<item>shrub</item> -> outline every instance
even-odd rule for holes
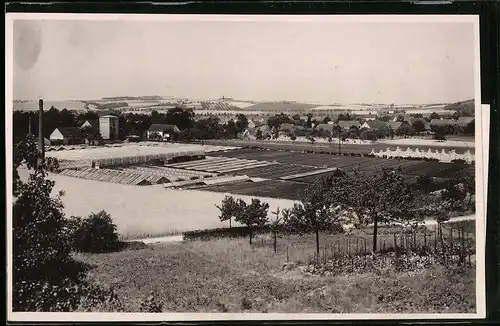
[[[140,310],[141,312],[154,313],[161,313],[163,308],[163,304],[157,299],[157,295],[152,291],[149,296],[145,299],[141,300],[140,306]]]
[[[461,159],[455,159],[451,161],[451,163],[460,164],[465,164],[466,162],[465,160]]]
[[[100,253],[114,251],[120,248],[120,244],[116,230],[116,225],[113,223],[110,215],[104,211],[102,211],[96,214],[94,213],[90,214],[88,218],[84,219],[76,219],[72,222],[73,226],[76,230],[73,234],[73,246],[76,251],[83,252]]]
[[[199,176],[192,176],[191,175],[190,180],[195,180],[199,179]]]

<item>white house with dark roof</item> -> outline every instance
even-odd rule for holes
[[[171,140],[174,135],[179,133],[180,132],[179,128],[175,125],[167,124],[152,124],[147,131],[147,139],[169,140]]]

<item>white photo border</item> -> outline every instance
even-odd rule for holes
[[[6,153],[7,221],[7,315],[9,321],[65,322],[74,321],[88,322],[113,321],[151,322],[156,321],[204,321],[241,320],[383,320],[412,319],[426,320],[441,319],[482,319],[486,317],[485,266],[486,197],[487,155],[482,155],[481,150],[488,152],[487,146],[489,135],[489,114],[482,115],[481,97],[479,15],[299,15],[184,15],[156,14],[102,14],[6,13],[5,18],[6,44],[6,80],[5,125]],[[13,148],[12,129],[13,83],[13,20],[78,20],[93,21],[100,20],[155,21],[235,21],[314,22],[322,21],[329,22],[393,22],[404,23],[425,22],[456,23],[461,22],[473,24],[475,40],[474,45],[475,60],[474,64],[475,100],[475,132],[476,203],[485,203],[476,205],[476,313],[441,314],[333,314],[239,313],[158,313],[154,314],[142,313],[56,313],[12,312],[12,204],[12,154]]]

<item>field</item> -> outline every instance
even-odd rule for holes
[[[154,186],[142,187],[89,180],[64,176],[56,174],[50,174],[49,179],[55,181],[54,196],[60,190],[64,191],[66,195],[62,198],[65,206],[64,211],[67,216],[86,216],[92,212],[98,212],[104,210],[111,214],[120,234],[125,238],[139,238],[175,234],[191,230],[228,226],[227,222],[223,223],[218,220],[219,211],[214,204],[220,204],[225,194],[221,193],[203,191],[166,189],[161,186]],[[270,204],[270,212],[279,207],[283,208],[293,206],[293,201],[282,199],[260,198]],[[28,170],[20,169],[19,173],[22,179],[26,180],[28,176]],[[250,197],[244,196],[235,196],[249,202]]]
[[[302,143],[284,142],[261,141],[253,140],[208,140],[204,143],[209,144],[232,146],[253,146],[266,149],[295,151],[338,152],[338,146],[335,145]],[[358,153],[369,154],[373,148],[377,153],[381,150],[384,151],[388,149],[394,150],[399,146],[404,148],[405,145],[379,143],[367,144],[342,144],[341,149],[341,153]],[[407,145],[414,149],[416,148],[427,151],[430,147],[434,148],[444,149],[448,151],[454,150],[459,154],[464,154],[467,150],[474,154],[476,149],[472,147],[457,146],[449,145],[445,142],[433,145]]]
[[[454,313],[475,311],[475,275],[473,267],[459,270],[438,265],[414,271],[400,271],[389,268],[378,269],[371,272],[342,274],[334,276],[307,276],[297,269],[282,270],[287,255],[281,254],[275,255],[270,248],[255,246],[250,247],[246,239],[220,240],[150,245],[146,248],[101,255],[77,255],[77,259],[91,264],[95,267],[89,272],[88,278],[104,287],[113,286],[121,302],[120,309],[127,312],[138,312],[142,301],[152,294],[157,302],[162,303],[162,312],[207,312],[314,313]]]
[[[471,174],[475,174],[475,170],[474,165],[468,165],[462,166],[454,164],[411,160],[386,159],[378,158],[342,156],[326,154],[291,152],[271,150],[242,149],[220,153],[217,155],[229,157],[251,159],[257,159],[280,162],[285,165],[299,165],[317,167],[335,167],[343,169],[349,172],[355,168],[361,171],[369,172],[378,171],[385,167],[392,167],[403,166],[403,174],[415,177],[423,173],[428,173],[436,177],[451,177],[457,172],[463,169],[467,169]],[[244,170],[239,173],[248,173]]]
[[[59,110],[61,110],[65,108],[69,110],[85,110],[85,103],[77,101],[44,101],[44,110],[49,110],[53,106]],[[31,111],[39,109],[37,101],[33,101],[29,102],[17,102],[13,103],[13,110],[26,111]]]

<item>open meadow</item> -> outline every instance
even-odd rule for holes
[[[475,311],[475,267],[451,267],[435,264],[422,268],[402,269],[386,264],[369,269],[336,274],[314,275],[300,270],[311,266],[303,265],[296,268],[282,268],[286,258],[285,254],[275,255],[270,247],[250,246],[247,239],[219,239],[219,240],[149,245],[145,248],[106,254],[78,254],[76,259],[93,265],[87,277],[101,286],[114,288],[120,303],[120,311],[139,312],[143,302],[149,298],[160,304],[162,312],[224,312],[339,313],[454,313]],[[99,307],[99,311],[115,310],[117,307]]]

